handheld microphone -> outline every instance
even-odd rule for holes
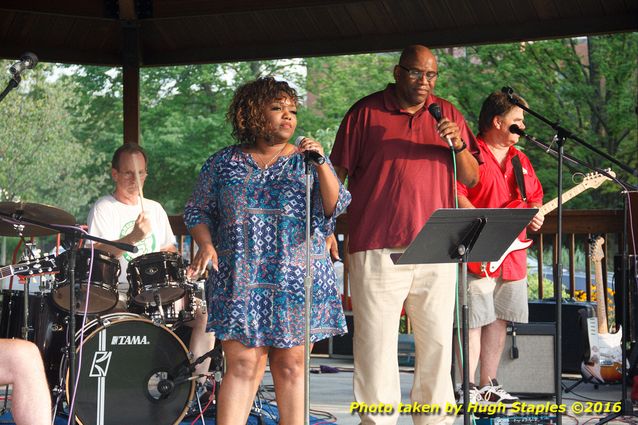
[[[442,114],[441,110],[440,105],[436,103],[433,103],[429,105],[428,110],[437,122],[440,122],[442,119]],[[453,142],[449,136],[446,136],[446,140],[450,148],[450,149],[454,150]]]
[[[315,151],[307,150],[303,152],[305,156],[305,161],[310,161],[317,165],[321,165],[325,162],[325,158],[322,155]],[[306,137],[304,136],[298,136],[294,142],[295,146],[299,147],[300,145]]]
[[[33,69],[38,62],[38,59],[36,55],[30,52],[26,52],[20,57],[20,61],[15,63],[9,68],[9,72],[13,75],[18,75],[27,69]]]

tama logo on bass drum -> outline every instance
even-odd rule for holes
[[[149,345],[148,337],[145,335],[124,335],[120,336],[112,336],[111,345]]]

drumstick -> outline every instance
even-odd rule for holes
[[[143,190],[140,179],[138,166],[137,161],[133,160],[135,178],[139,193],[140,199],[141,211],[144,212],[143,200],[144,198],[143,194]]]

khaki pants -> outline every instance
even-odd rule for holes
[[[398,329],[401,310],[404,306],[412,324],[415,338],[416,364],[410,401],[403,399],[403,403],[413,402],[440,406],[442,415],[447,404],[454,404],[451,370],[453,313],[455,301],[456,266],[452,264],[410,265],[395,266],[390,258],[391,253],[403,251],[400,249],[378,249],[351,254],[349,258],[349,271],[355,328],[354,339],[354,391],[355,401],[369,405],[383,403],[395,405],[395,414],[360,414],[363,424],[396,424],[398,417],[397,407],[401,399],[397,351]],[[453,423],[453,416],[413,415],[413,423],[418,424]]]

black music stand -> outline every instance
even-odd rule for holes
[[[460,294],[460,300],[462,316],[462,340],[464,412],[464,424],[469,425],[468,401],[469,397],[468,339],[467,270],[467,262],[486,262],[498,260],[539,210],[535,208],[527,209],[439,209],[435,211],[414,240],[402,254],[390,254],[393,261],[396,265],[405,264],[461,263]]]

